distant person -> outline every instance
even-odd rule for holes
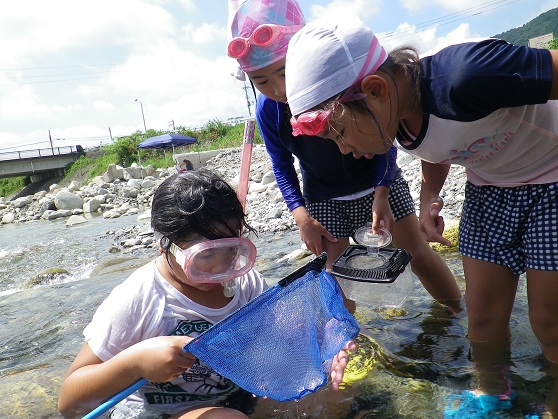
[[[179,172],[182,172],[194,170],[194,167],[191,161],[185,158],[179,166]]]
[[[141,378],[148,379],[148,383],[116,406],[110,413],[110,419],[137,417],[214,418],[246,418],[256,399],[189,353],[184,353],[182,348],[199,334],[262,293],[268,286],[262,276],[253,267],[257,251],[252,242],[242,236],[243,232],[254,231],[246,222],[242,206],[234,190],[216,174],[206,169],[171,175],[158,188],[153,197],[151,225],[159,241],[160,256],[137,270],[126,280],[115,288],[99,307],[84,332],[85,342],[69,369],[61,387],[58,409],[66,417],[82,417],[112,396],[127,388]],[[332,389],[337,390],[347,363],[347,351],[341,350],[333,359],[331,374]],[[346,347],[355,350],[352,340]]]

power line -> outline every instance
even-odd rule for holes
[[[80,65],[57,66],[34,67],[12,68],[0,68],[0,71],[11,71],[32,70],[56,69],[71,68],[95,67],[102,66],[115,66],[118,64],[84,64]]]
[[[110,72],[110,70],[107,71],[95,72],[88,71],[90,72],[71,73],[51,74],[26,75],[28,76],[15,76],[11,77],[16,79],[19,78],[24,79],[31,78],[52,77],[73,76],[75,76],[87,74],[105,74]]]
[[[445,25],[474,16],[480,15],[496,9],[508,6],[521,0],[493,0],[456,12],[452,13],[433,19],[427,21],[409,28],[387,32],[378,36],[381,40],[399,38],[414,33],[422,32],[435,27]]]
[[[37,81],[31,82],[16,82],[15,80],[13,84],[0,84],[0,86],[9,86],[14,84],[18,85],[41,84],[56,83],[63,82],[87,80],[99,79],[99,75],[94,77],[84,77],[68,79],[52,80]],[[105,74],[110,72],[99,72],[97,73],[92,73],[95,74]],[[55,75],[51,77],[55,77],[57,75]],[[47,77],[49,76],[45,76],[43,77]]]

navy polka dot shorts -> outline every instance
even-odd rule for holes
[[[347,238],[352,236],[357,229],[372,221],[372,206],[374,198],[374,192],[357,199],[349,200],[327,200],[306,204],[306,208],[310,215],[319,222],[336,238]],[[413,200],[411,196],[407,182],[400,175],[394,179],[389,194],[389,202],[395,221],[407,215],[415,212],[415,208]]]
[[[558,270],[558,183],[512,187],[476,186],[467,181],[465,192],[466,196],[460,223],[458,242],[459,252],[463,255],[509,267],[517,275],[524,273],[527,268],[539,270],[554,271]]]

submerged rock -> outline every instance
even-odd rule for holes
[[[71,275],[66,269],[60,268],[49,268],[40,272],[35,276],[29,279],[25,285],[26,288],[30,288],[32,287],[46,284],[59,277],[65,275]]]

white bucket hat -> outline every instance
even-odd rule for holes
[[[307,25],[294,35],[290,42],[286,57],[286,91],[288,103],[293,115],[298,115],[318,105],[360,81],[368,74],[373,74],[386,61],[387,53],[379,43],[374,33],[357,18],[354,17],[340,21],[315,21]]]

